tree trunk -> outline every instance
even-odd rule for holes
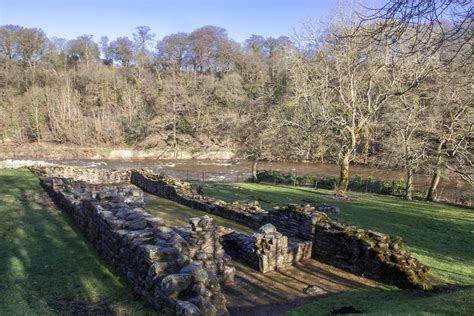
[[[172,124],[173,138],[173,143],[174,155],[176,159],[177,157],[177,121],[176,104],[176,100],[174,96],[173,98],[172,106],[173,112],[173,120]]]
[[[435,171],[434,171],[432,179],[429,190],[428,191],[426,199],[428,201],[434,201],[436,198],[437,191],[437,187],[439,183],[441,174],[442,158],[441,154],[442,152],[442,148],[446,140],[442,140],[438,145],[436,155],[437,158]]]
[[[258,159],[255,159],[252,164],[252,182],[257,183],[258,181],[257,173],[257,169]]]
[[[36,141],[39,143],[41,139],[40,131],[39,120],[39,110],[37,106],[35,106],[35,125]]]
[[[364,135],[363,154],[363,158],[364,164],[367,164],[368,162],[368,158],[370,146],[370,132],[368,127],[365,127],[364,130]]]
[[[340,164],[340,178],[338,186],[338,189],[336,193],[337,196],[345,197],[347,195],[347,191],[349,182],[349,157],[347,154],[342,160]]]
[[[436,198],[437,191],[437,187],[439,183],[441,174],[441,169],[438,167],[435,171],[433,175],[431,183],[426,199],[428,201],[434,201]]]
[[[408,200],[412,200],[413,188],[413,181],[414,175],[413,170],[410,166],[409,168],[408,166],[406,183],[405,194],[405,199]]]

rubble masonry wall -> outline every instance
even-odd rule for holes
[[[432,287],[428,277],[428,268],[412,257],[409,251],[403,245],[400,238],[368,230],[358,229],[353,226],[342,224],[329,218],[326,213],[321,212],[310,206],[288,205],[281,207],[277,207],[270,211],[263,210],[254,203],[241,202],[227,203],[223,201],[209,198],[192,189],[190,184],[171,177],[165,177],[142,171],[131,171],[131,182],[148,192],[169,199],[187,206],[242,223],[250,227],[257,228],[268,223],[272,224],[283,234],[312,242],[312,257],[326,263],[379,281],[404,287],[428,289]],[[248,236],[235,234],[223,240],[225,244],[243,244],[241,249],[234,250],[250,264],[256,266],[259,262],[250,256],[250,246],[256,243]]]
[[[225,298],[220,287],[220,282],[232,282],[235,274],[235,269],[229,263],[230,257],[226,256],[219,240],[218,228],[209,217],[192,218],[188,227],[179,228],[167,226],[161,218],[151,216],[140,205],[142,201],[141,190],[128,186],[109,186],[102,191],[83,183],[74,183],[62,178],[43,178],[41,184],[57,205],[68,213],[87,238],[108,262],[112,265],[132,284],[135,293],[146,298],[157,310],[166,307],[178,315],[228,315]]]

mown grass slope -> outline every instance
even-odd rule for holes
[[[72,315],[99,315],[120,314],[138,315],[151,314],[152,310],[147,307],[143,301],[132,301],[131,288],[100,258],[98,254],[86,241],[75,227],[69,217],[48,203],[36,177],[27,170],[0,170],[0,315]]]
[[[381,289],[361,289],[320,299],[311,304],[300,307],[291,312],[292,315],[326,315],[335,308],[351,305],[367,313],[380,314],[461,314],[470,315],[474,314],[474,211],[447,205],[427,202],[411,202],[392,197],[359,193],[350,193],[352,200],[348,201],[334,200],[332,191],[307,188],[278,186],[244,183],[228,185],[220,184],[205,186],[205,194],[228,201],[243,200],[258,200],[265,209],[275,205],[289,203],[301,203],[338,205],[342,212],[337,216],[333,216],[342,222],[353,224],[361,228],[370,229],[402,237],[407,247],[417,259],[432,268],[432,274],[453,285],[456,290],[443,292],[427,293],[411,290],[402,290],[392,287]]]

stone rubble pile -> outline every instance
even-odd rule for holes
[[[213,219],[207,216],[192,218],[190,219],[191,229],[188,234],[184,235],[190,246],[190,252],[189,256],[192,261],[201,265],[207,270],[211,271],[217,275],[221,276],[222,280],[224,284],[229,284],[233,282],[235,275],[235,267],[231,266],[230,263],[231,257],[226,254],[220,241],[225,229],[221,226],[217,226],[213,224]]]
[[[96,247],[103,257],[131,282],[135,293],[146,298],[156,309],[169,308],[177,315],[228,315],[225,298],[221,290],[220,282],[232,283],[235,275],[235,268],[230,265],[230,258],[224,252],[218,238],[218,228],[208,216],[190,219],[190,225],[186,227],[168,227],[162,218],[152,216],[142,207],[143,199],[141,191],[128,186],[104,186],[102,191],[100,186],[71,181],[61,178],[42,178],[41,184],[58,206],[69,214],[91,243]]]
[[[318,207],[318,211],[325,213],[329,215],[329,214],[333,214],[337,215],[341,212],[340,211],[339,207],[335,206],[333,206],[324,204]]]

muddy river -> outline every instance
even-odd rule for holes
[[[48,161],[67,165],[111,169],[142,168],[150,169],[156,172],[177,177],[186,180],[230,182],[238,182],[249,178],[251,174],[251,161],[206,160],[167,160],[141,159],[139,160],[60,160]],[[301,175],[309,174],[321,176],[338,176],[339,172],[338,166],[333,164],[277,162],[261,162],[258,166],[258,170],[274,170]],[[443,178],[440,183],[438,191],[439,197],[458,203],[460,198],[466,199],[471,206],[474,199],[473,187],[462,181]],[[397,180],[404,176],[403,171],[395,170],[370,168],[363,166],[351,166],[351,176],[371,177],[378,179],[391,180]],[[423,191],[427,189],[431,180],[429,175],[416,175],[415,180],[415,188]]]

